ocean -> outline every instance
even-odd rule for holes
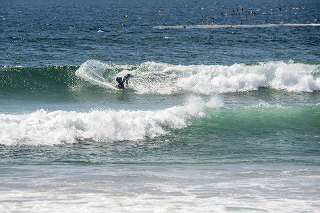
[[[0,17],[0,212],[232,212],[320,212],[320,4],[317,0],[221,1],[199,0],[90,0],[47,1],[31,0],[1,0]],[[116,77],[131,74],[127,90],[116,90]]]

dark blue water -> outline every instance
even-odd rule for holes
[[[261,1],[254,2],[246,1],[241,4],[236,1],[229,1],[224,3],[216,4],[212,1],[161,1],[93,1],[89,3],[85,1],[70,1],[66,2],[54,1],[43,2],[39,1],[17,1],[12,2],[4,1],[1,11],[1,66],[25,66],[64,65],[80,65],[85,61],[90,59],[119,64],[138,64],[149,61],[161,62],[173,64],[225,64],[244,63],[248,64],[265,61],[293,60],[297,62],[314,62],[319,60],[319,27],[282,27],[231,29],[170,29],[162,30],[153,28],[159,26],[194,25],[213,24],[207,20],[214,20],[214,24],[254,25],[259,24],[303,24],[312,23],[319,24],[319,13],[317,1],[293,2],[289,1],[277,2],[272,2],[266,5]],[[281,4],[282,10],[277,9]],[[252,8],[255,15],[250,12]]]

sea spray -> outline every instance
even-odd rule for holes
[[[96,85],[107,88],[115,89],[115,87],[111,84],[107,82],[104,76],[106,71],[108,68],[109,67],[108,64],[104,63],[94,60],[88,60],[80,66],[78,70],[75,73],[75,75],[89,82],[94,85]]]
[[[10,115],[0,114],[0,144],[9,145],[51,145],[65,143],[75,143],[79,140],[89,139],[101,142],[107,142],[129,140],[133,141],[142,139],[146,137],[155,137],[166,133],[162,126],[166,126],[170,128],[183,128],[187,126],[186,121],[193,117],[205,117],[204,109],[205,105],[199,98],[191,98],[187,104],[183,105],[156,111],[152,111],[112,110],[100,110],[96,109],[89,112],[61,111],[61,110],[50,112],[42,109],[28,114],[16,115]]]
[[[130,84],[137,94],[160,94],[169,95],[179,93],[186,93],[203,94],[207,95],[231,92],[241,92],[257,90],[262,87],[269,87],[278,90],[285,90],[291,92],[310,92],[320,90],[319,65],[314,65],[289,62],[273,62],[259,63],[250,65],[242,64],[234,64],[230,66],[224,65],[174,65],[162,63],[146,62],[139,65],[110,65],[94,60],[89,60],[79,67],[76,73],[76,75],[92,84],[107,88],[111,88],[115,77],[118,75],[123,75],[129,72],[133,76],[130,80]]]
[[[230,66],[214,65],[210,66],[200,65],[194,68],[192,74],[190,71],[187,75],[184,68],[183,70],[184,77],[178,80],[178,87],[194,92],[206,94],[215,93],[236,92],[240,92],[256,90],[262,87],[270,87],[279,90],[286,90],[292,92],[312,92],[320,89],[320,78],[315,77],[314,74],[319,72],[319,65],[309,65],[296,63],[272,62],[260,63],[252,65],[236,64]]]

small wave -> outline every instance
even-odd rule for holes
[[[178,106],[156,111],[104,110],[93,110],[89,112],[61,111],[62,110],[50,112],[43,110],[39,110],[32,113],[20,115],[10,115],[0,114],[0,144],[7,145],[51,145],[67,143],[77,143],[78,140],[88,139],[100,142],[108,142],[128,140],[133,141],[143,139],[146,137],[155,137],[166,133],[162,126],[173,128],[183,128],[187,126],[187,120],[193,117],[204,117],[205,104],[198,98],[192,98],[186,105]]]
[[[197,134],[204,135],[209,131],[218,134],[247,134],[260,136],[261,132],[275,135],[282,131],[292,134],[314,134],[319,137],[318,130],[320,126],[319,121],[319,104],[315,105],[310,105],[290,107],[284,107],[277,105],[271,105],[263,102],[258,105],[230,108],[224,107],[224,105],[218,96],[214,96],[206,102],[203,98],[197,97],[191,97],[187,100],[186,104],[155,111],[149,110],[105,110],[97,109],[86,112],[64,111],[60,110],[50,112],[42,109],[34,112],[19,115],[15,114],[0,114],[0,144],[7,146],[25,145],[30,146],[48,146],[70,143],[77,143],[83,140],[88,140],[103,143],[111,143],[115,141],[137,141],[169,134],[176,128],[175,134],[192,134],[192,132],[197,132]]]

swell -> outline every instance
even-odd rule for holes
[[[100,143],[111,143],[117,141],[137,141],[146,140],[162,136],[171,138],[178,143],[185,142],[192,142],[198,140],[200,144],[237,141],[240,143],[255,140],[263,140],[274,143],[283,140],[301,141],[305,143],[309,142],[313,143],[319,139],[320,117],[320,104],[286,107],[263,104],[255,106],[230,108],[225,107],[219,98],[213,98],[207,102],[198,97],[191,97],[184,105],[171,107],[159,110],[127,110],[97,109],[87,112],[65,111],[59,110],[50,112],[45,110],[38,110],[32,113],[18,114],[0,114],[0,145],[52,145],[74,143],[82,141],[92,141]]]
[[[258,91],[262,88],[266,88],[270,93],[279,92],[280,95],[283,91],[297,93],[305,92],[308,93],[314,93],[320,90],[320,67],[319,63],[312,64],[288,62],[266,62],[248,65],[244,64],[235,64],[230,66],[222,65],[176,65],[152,62],[147,62],[136,65],[121,65],[109,64],[94,60],[88,60],[79,67],[73,66],[49,66],[37,68],[21,67],[23,68],[8,68],[0,70],[0,85],[1,89],[0,94],[1,98],[11,98],[19,95],[29,97],[53,98],[65,100],[73,100],[75,97],[90,96],[100,99],[102,94],[112,93],[117,95],[119,91],[115,90],[115,78],[120,75],[131,73],[129,93],[132,95],[160,95],[193,94],[209,95],[216,94],[230,94],[242,92]]]
[[[210,109],[207,112],[209,120],[216,128],[213,129],[227,131],[228,130],[232,132],[241,133],[251,135],[262,135],[267,133],[274,134],[284,133],[301,134],[305,132],[312,132],[318,136],[320,136],[318,130],[320,127],[320,104],[312,105],[308,105],[285,107],[278,105],[272,105],[261,103],[261,104],[248,107],[241,107],[226,109],[228,108]]]
[[[0,70],[0,81],[1,91],[0,95],[4,98],[13,98],[20,95],[26,97],[26,99],[32,97],[49,97],[51,98],[68,96],[70,86],[72,86],[76,81],[76,77],[74,73],[77,67],[69,66],[47,66],[38,68],[23,67],[9,68]]]

